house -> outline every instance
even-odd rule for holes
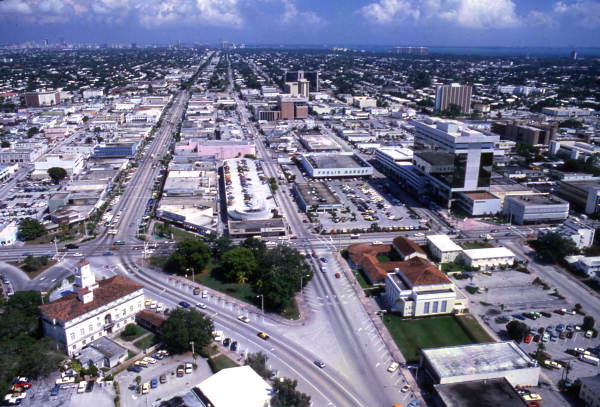
[[[43,333],[57,341],[70,356],[77,354],[82,349],[99,338],[115,334],[122,330],[127,324],[135,322],[135,314],[144,308],[144,290],[142,285],[121,275],[97,281],[88,261],[83,260],[76,264],[77,270],[75,281],[75,292],[66,295],[56,300],[40,306]]]

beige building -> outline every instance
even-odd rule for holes
[[[129,323],[134,323],[136,313],[142,310],[144,305],[144,291],[142,285],[121,275],[99,281],[97,281],[88,261],[84,260],[77,264],[78,271],[76,275],[75,286],[76,292],[62,297],[54,301],[40,306],[43,330],[45,335],[51,337],[61,344],[66,352],[71,356],[78,353],[82,348],[99,338],[112,335],[120,331]]]
[[[427,241],[428,247],[433,257],[441,263],[447,263],[454,262],[463,249],[458,245],[451,240],[449,236],[445,235],[427,235]]]
[[[495,268],[501,266],[513,266],[515,259],[515,253],[504,247],[494,247],[492,248],[487,248],[463,250],[461,257],[465,265],[476,269],[483,270]]]

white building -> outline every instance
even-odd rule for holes
[[[63,168],[67,173],[68,176],[78,175],[83,169],[85,165],[85,160],[83,154],[47,154],[42,158],[35,161],[33,176],[37,176],[48,177],[47,170],[54,167]]]
[[[312,154],[305,154],[301,156],[301,163],[312,178],[354,177],[372,176],[374,170],[372,166],[361,157],[353,153],[314,153]]]
[[[353,104],[354,106],[362,109],[371,107],[375,107],[377,106],[377,102],[375,98],[364,96],[355,96],[353,99]]]
[[[18,226],[14,223],[6,223],[4,224],[0,224],[0,247],[8,246],[12,245],[16,242],[18,234]]]
[[[78,270],[75,281],[76,293],[71,293],[51,302],[40,306],[43,330],[45,335],[49,336],[56,340],[71,357],[84,347],[100,337],[112,335],[122,330],[127,324],[135,322],[135,314],[144,308],[144,291],[142,285],[121,275],[106,279],[97,282],[89,263],[85,259],[77,264]]]
[[[569,216],[569,203],[553,195],[547,194],[527,194],[529,195],[506,196],[504,203],[503,211],[511,223],[522,225],[525,223],[535,223],[558,222],[564,221]]]
[[[196,386],[200,394],[201,405],[208,407],[269,407],[273,392],[272,387],[263,379],[249,366],[242,366],[224,369],[211,376]]]
[[[568,263],[585,274],[589,278],[599,278],[598,273],[600,270],[600,256],[593,256],[587,257],[579,255],[574,256],[568,256],[564,259]]]
[[[581,250],[592,246],[594,242],[595,232],[595,228],[575,220],[571,219],[567,220],[557,227],[540,230],[539,233],[542,234],[553,232],[558,233],[564,237],[571,239],[579,250]]]
[[[450,239],[449,235],[428,235],[427,238],[428,247],[433,257],[441,263],[445,263],[454,262],[463,249],[458,245]]]
[[[18,164],[11,164],[9,165],[0,165],[0,181],[5,181],[11,177],[18,169]]]
[[[501,266],[513,266],[515,259],[515,253],[504,247],[495,247],[491,248],[484,248],[463,250],[461,257],[466,266],[482,270],[484,270]]]
[[[82,95],[84,99],[101,97],[105,94],[104,93],[103,89],[95,88],[89,88],[91,89],[87,89],[83,90]]]

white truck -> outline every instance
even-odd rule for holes
[[[589,355],[584,354],[580,354],[579,357],[580,360],[587,363],[591,364],[595,366],[600,366],[600,359],[597,357]]]

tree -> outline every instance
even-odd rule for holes
[[[529,326],[517,320],[514,320],[509,322],[506,326],[508,337],[517,342],[521,342],[528,334],[530,330]]]
[[[85,123],[89,121],[89,118],[86,114],[84,117],[83,115],[82,121]]]
[[[282,380],[276,380],[273,384],[273,391],[274,395],[271,401],[272,407],[311,407],[310,396],[309,396],[296,390],[297,385],[297,381],[291,379],[285,378]]]
[[[162,326],[160,333],[160,338],[170,352],[180,354],[191,350],[190,341],[193,341],[196,349],[200,349],[212,342],[212,332],[214,328],[213,322],[210,318],[194,309],[188,309],[178,308],[171,312],[168,318]]]
[[[86,137],[85,142],[87,144],[92,144],[93,140],[93,138],[91,137]]]
[[[576,254],[578,250],[574,241],[568,238],[563,237],[560,233],[554,232],[550,232],[539,236],[537,240],[532,243],[537,252],[543,260],[552,263],[556,263],[562,261],[567,255]]]
[[[575,119],[569,119],[564,121],[559,124],[559,127],[564,128],[569,128],[578,129],[583,127],[583,124],[579,121]]]
[[[234,281],[237,277],[238,281],[240,276],[247,277],[254,273],[257,267],[257,263],[252,251],[250,249],[243,247],[236,247],[225,252],[221,257],[221,263],[225,277],[230,281]]]
[[[185,239],[179,242],[177,249],[168,259],[165,268],[168,271],[180,274],[186,274],[188,273],[186,269],[194,269],[195,272],[200,272],[206,267],[211,257],[210,249],[203,241],[193,238]]]
[[[457,105],[458,104],[451,103],[448,107],[442,114],[446,115],[444,116],[455,117],[459,116],[462,112],[462,110],[461,106]]]
[[[25,258],[24,263],[22,267],[25,272],[35,272],[41,269],[48,264],[48,260],[49,261],[47,257],[34,257],[30,255]]]
[[[45,227],[42,223],[37,220],[33,218],[26,218],[22,219],[19,225],[18,234],[19,238],[26,241],[33,240],[39,237],[44,236],[47,232]]]
[[[29,138],[30,138],[39,133],[39,129],[36,127],[32,127],[30,128],[29,128],[27,133],[28,137]]]
[[[264,353],[260,352],[256,353],[251,353],[246,356],[245,364],[250,366],[255,372],[265,379],[267,379],[271,377],[273,373],[272,370],[267,367],[267,362],[268,358]]]
[[[67,176],[67,171],[64,169],[60,167],[52,167],[47,170],[48,174],[55,184],[58,184],[59,181],[63,179]]]
[[[583,330],[591,330],[594,328],[595,324],[595,319],[591,316],[586,316],[583,318],[583,322],[582,326]]]
[[[9,148],[11,144],[10,143],[9,141],[3,140],[0,145],[0,147],[5,148]]]

